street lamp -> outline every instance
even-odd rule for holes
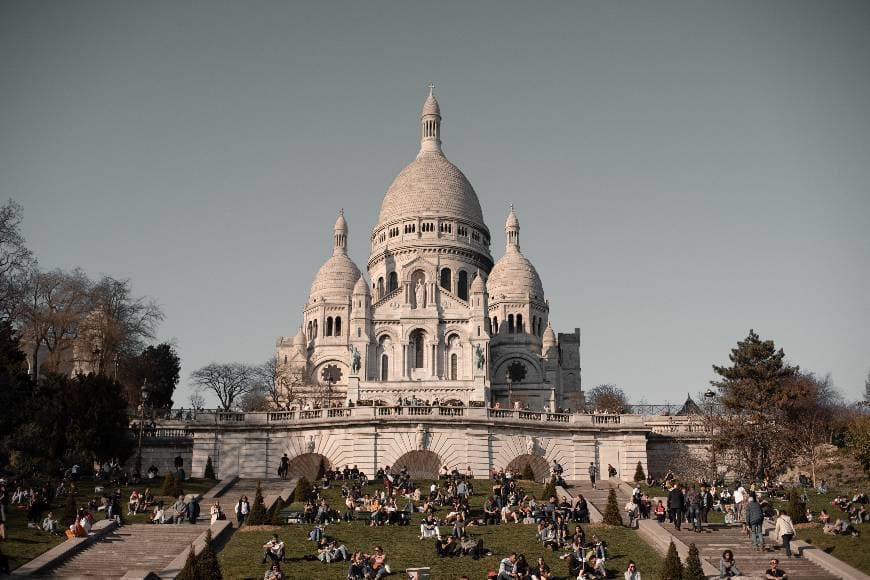
[[[713,409],[716,393],[711,389],[707,389],[704,393],[704,397],[708,411],[708,428],[711,441],[711,459],[713,470],[713,480],[711,483],[715,485],[718,474],[718,467],[716,461],[715,451],[713,439]]]
[[[145,379],[141,389],[140,403],[138,407],[140,418],[139,424],[138,445],[137,458],[135,466],[140,479],[142,475],[142,446],[144,430],[145,406],[147,398],[147,379]]]

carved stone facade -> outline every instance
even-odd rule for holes
[[[441,148],[441,108],[430,90],[421,114],[421,146],[417,157],[397,176],[383,198],[378,220],[371,234],[371,252],[367,265],[368,281],[347,254],[348,225],[342,211],[333,229],[333,254],[314,277],[298,335],[278,338],[276,349],[279,366],[285,375],[285,403],[367,401],[391,404],[411,400],[528,406],[535,410],[582,406],[579,328],[557,336],[550,325],[549,308],[540,277],[531,262],[520,252],[519,221],[512,205],[505,226],[505,255],[495,263],[490,252],[490,236],[477,195],[464,174],[446,158]]]

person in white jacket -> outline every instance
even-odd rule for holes
[[[787,514],[781,511],[777,510],[777,516],[775,528],[775,535],[782,544],[788,558],[792,559],[792,554],[790,546],[790,542],[794,538],[795,530],[792,520]]]

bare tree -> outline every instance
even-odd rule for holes
[[[200,389],[197,388],[190,394],[189,399],[190,406],[194,409],[200,409],[204,408],[205,403],[205,399]]]
[[[311,383],[305,368],[292,365],[288,363],[280,362],[277,357],[271,357],[256,368],[257,379],[261,386],[262,390],[274,408],[288,407],[299,402],[307,396],[313,394]]]
[[[845,405],[833,385],[830,375],[820,379],[812,373],[800,373],[791,378],[792,384],[790,388],[797,398],[794,407],[790,408],[788,413],[789,427],[788,432],[783,439],[784,446],[790,450],[790,456],[802,459],[810,468],[813,487],[817,484],[816,469],[823,456],[822,446],[830,441],[834,428],[834,418],[838,410]]]
[[[23,209],[19,204],[10,199],[0,207],[0,318],[5,318],[9,320],[17,320],[21,314],[20,308],[23,303],[23,296],[28,273],[33,267],[33,255],[26,247],[24,238],[20,231]]]
[[[616,386],[611,384],[604,384],[596,387],[589,391],[586,398],[588,408],[599,411],[605,411],[609,413],[622,413],[628,406],[628,400],[623,390]]]
[[[191,380],[196,387],[215,393],[224,411],[228,411],[232,409],[240,397],[252,390],[256,383],[256,376],[255,367],[244,363],[211,363],[191,373]]]

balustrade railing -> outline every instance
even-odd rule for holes
[[[149,428],[147,427],[142,430],[142,435],[143,439],[151,440],[158,439],[187,439],[192,438],[192,432],[185,428],[169,428],[163,427]],[[134,437],[138,437],[139,433],[138,429],[131,429],[132,434]]]
[[[599,425],[604,424],[621,424],[621,415],[592,415],[592,422]]]

